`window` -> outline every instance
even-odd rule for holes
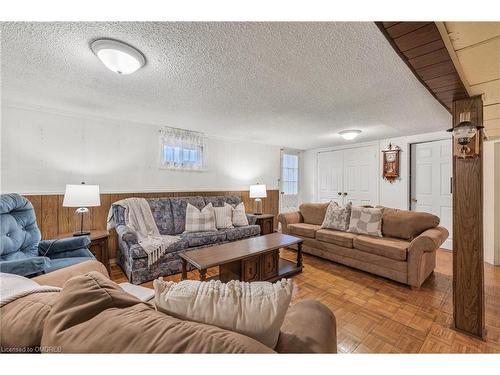
[[[298,194],[298,178],[299,158],[297,154],[290,154],[284,153],[282,161],[282,190],[285,195],[294,195]]]
[[[160,131],[160,167],[173,170],[204,170],[204,154],[206,150],[205,137],[202,133],[173,128],[165,128]]]

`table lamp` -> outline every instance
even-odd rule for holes
[[[77,207],[75,213],[80,216],[80,231],[73,234],[75,236],[89,235],[91,233],[87,231],[84,232],[83,227],[84,215],[88,213],[89,211],[88,207],[93,207],[100,206],[100,198],[99,185],[87,185],[83,182],[78,185],[66,185],[66,187],[63,202],[63,207]]]
[[[267,198],[266,187],[264,184],[256,184],[250,186],[250,192],[249,197],[255,199],[254,202],[254,214],[257,215],[261,215],[262,213],[262,202],[261,198]]]

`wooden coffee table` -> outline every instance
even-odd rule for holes
[[[219,278],[223,283],[231,280],[252,281],[273,281],[299,273],[302,269],[302,238],[276,233],[266,235],[260,236],[190,251],[179,254],[182,260],[182,280],[187,279],[187,262],[198,269],[201,281],[205,281],[207,268],[219,266]],[[298,248],[296,263],[280,257],[278,249],[296,244]]]

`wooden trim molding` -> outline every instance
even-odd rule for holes
[[[54,195],[24,195],[30,200],[33,205],[37,219],[37,223],[42,233],[42,239],[51,239],[56,237],[61,234],[76,231],[76,226],[74,209],[61,206],[62,204],[64,195],[60,194]],[[203,196],[234,195],[241,197],[245,205],[247,212],[251,213],[253,209],[253,200],[249,198],[249,191],[191,191],[189,192],[139,192],[108,194],[101,194],[101,206],[89,208],[90,211],[87,220],[87,229],[98,230],[106,229],[107,216],[112,203],[122,199],[133,197],[153,198],[166,197]],[[267,198],[262,198],[263,208],[263,212],[267,213],[274,214],[275,218],[274,226],[277,227],[277,219],[279,208],[279,190],[267,190]],[[109,259],[116,258],[117,240],[116,231],[112,230],[109,239]]]
[[[432,22],[374,22],[403,61],[422,84],[434,97],[439,102],[451,113],[453,100],[469,98],[469,95],[444,42],[436,23]]]

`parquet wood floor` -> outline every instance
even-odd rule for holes
[[[337,340],[339,353],[500,353],[500,268],[485,264],[486,327],[487,333],[485,341],[460,333],[450,328],[452,321],[452,253],[444,250],[438,250],[436,270],[419,290],[412,290],[407,286],[310,255],[304,254],[304,269],[302,273],[293,277],[295,284],[292,303],[305,299],[314,299],[319,300],[328,306],[336,315],[338,336]],[[111,278],[117,282],[128,281],[118,265],[113,265]],[[282,250],[282,256],[291,260],[295,260],[295,253],[289,250]],[[188,273],[189,279],[198,279],[197,270]],[[165,279],[176,281],[180,280],[180,274],[167,277]],[[217,268],[207,271],[207,276],[217,275]],[[152,288],[152,281],[142,285]]]

